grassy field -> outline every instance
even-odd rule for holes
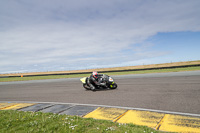
[[[23,77],[14,77],[4,78],[0,78],[0,82],[18,81],[37,80],[50,79],[69,78],[73,78],[84,77],[91,75],[89,74],[73,74],[71,75],[60,75],[44,76],[39,76]],[[200,70],[200,68],[198,65],[197,67],[193,67],[179,68],[167,69],[151,70],[135,71],[118,72],[103,73],[105,74],[112,75],[110,76],[115,75],[121,75],[134,74],[138,74],[153,73],[157,73],[174,72],[187,71],[191,71]]]
[[[114,71],[118,70],[117,71],[121,70],[125,70],[142,69],[154,68],[167,67],[182,66],[191,65],[200,65],[200,60],[196,60],[196,61],[177,62],[166,63],[160,64],[141,65],[137,66],[131,66],[121,67],[105,68],[97,68],[93,69],[79,70],[63,71],[58,71],[42,72],[37,72],[21,73],[10,73],[0,74],[0,76],[13,76],[30,75],[39,75],[44,74],[42,75],[47,74],[59,74],[66,73],[64,74],[75,73],[87,72],[98,71],[111,71],[116,70]]]
[[[5,132],[12,133],[16,132],[19,133],[27,133],[38,132],[45,133],[43,132],[52,133],[50,132],[55,133],[55,132],[62,133],[97,133],[95,132],[102,133],[134,133],[156,133],[160,132],[145,126],[139,126],[131,124],[124,124],[116,123],[109,121],[101,120],[97,120],[88,118],[84,118],[76,116],[72,116],[55,114],[51,113],[33,112],[27,112],[8,110],[10,111],[5,111],[1,110],[0,113],[0,133],[7,133]]]

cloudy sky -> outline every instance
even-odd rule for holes
[[[41,71],[55,71],[85,69],[109,67],[142,65],[174,62],[183,61],[200,60],[200,1],[198,0],[103,0],[15,0],[0,0],[0,73],[40,72]]]

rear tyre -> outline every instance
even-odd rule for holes
[[[83,87],[87,90],[91,90],[91,89],[87,84],[83,84]]]

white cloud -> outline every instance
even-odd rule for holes
[[[200,31],[200,19],[199,15],[200,9],[200,3],[198,0],[184,1],[180,0],[158,1],[154,0],[148,1],[117,0],[105,1],[90,0],[76,1],[69,1],[61,0],[57,1],[51,0],[52,1],[47,0],[41,1],[37,0],[33,1],[17,0],[15,1],[5,1],[0,4],[0,17],[1,21],[0,34],[0,57],[1,61],[0,68],[4,71],[3,67],[9,66],[13,66],[9,71],[18,69],[19,66],[27,66],[27,68],[36,64],[53,68],[58,64],[65,66],[67,70],[67,67],[76,66],[81,63],[86,67],[90,67],[90,64],[95,64],[94,66],[109,64],[115,65],[126,64],[129,62],[165,55],[169,52],[153,50],[150,48],[154,45],[143,41],[160,32],[193,31]],[[136,44],[140,44],[140,46],[134,47]]]

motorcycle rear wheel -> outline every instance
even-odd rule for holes
[[[83,84],[83,87],[87,90],[91,90],[91,89],[87,84]]]

